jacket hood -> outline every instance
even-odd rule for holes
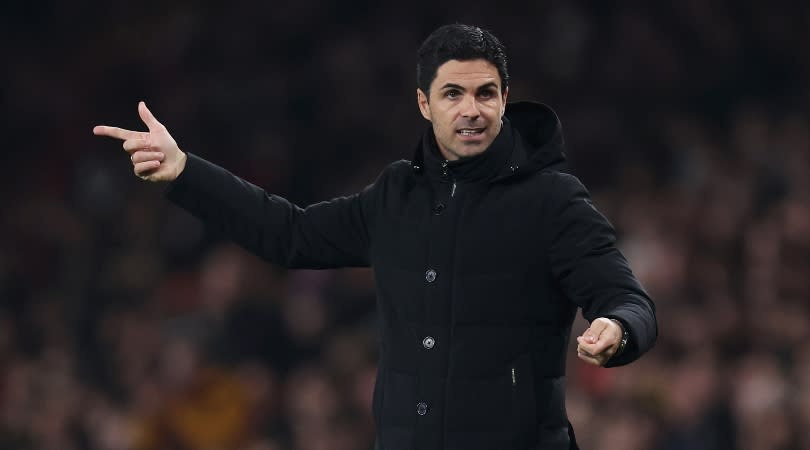
[[[438,174],[447,173],[446,166],[455,173],[473,174],[476,179],[486,178],[491,181],[498,181],[521,173],[534,172],[546,169],[565,170],[564,139],[560,122],[555,112],[547,105],[534,102],[522,101],[507,104],[505,114],[503,128],[490,147],[484,153],[457,161],[446,161],[439,155],[432,127],[428,127],[418,145],[411,164],[416,173]]]
[[[518,157],[524,156],[523,163],[526,168],[535,170],[552,169],[560,170],[565,168],[566,158],[564,148],[564,139],[561,124],[557,115],[550,107],[544,104],[526,101],[507,104],[506,115],[522,140],[521,145],[516,145],[515,151],[524,150],[526,155],[513,155],[513,161],[518,164]]]

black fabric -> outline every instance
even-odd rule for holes
[[[630,332],[631,344],[610,366],[630,363],[652,347],[658,334],[653,304],[633,275],[623,255],[618,251],[613,227],[595,208],[585,188],[574,176],[564,173],[563,134],[555,113],[542,104],[509,104],[501,133],[485,153],[453,164],[439,158],[431,129],[422,136],[412,162],[398,161],[387,167],[373,184],[357,194],[300,208],[190,154],[184,172],[169,188],[168,198],[265,260],[291,268],[371,266],[375,273],[380,329],[380,361],[373,406],[377,430],[377,448],[384,450],[568,449],[577,447],[565,410],[565,359],[575,313],[579,307],[587,320],[608,316],[622,321]],[[435,342],[429,349],[422,344],[427,335]]]
[[[508,123],[508,119],[504,119],[507,123],[502,129],[487,151],[471,157],[447,162],[440,154],[432,128],[426,128],[417,151],[423,155],[427,172],[430,177],[436,179],[446,179],[451,171],[456,182],[470,183],[493,180],[498,176],[501,169],[506,167],[514,149],[514,138],[511,127]]]

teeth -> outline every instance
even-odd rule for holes
[[[459,130],[459,134],[465,135],[466,136],[470,136],[475,135],[480,133],[480,131],[479,130],[475,130],[463,129],[464,130]]]

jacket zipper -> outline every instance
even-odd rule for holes
[[[449,175],[449,162],[450,161],[446,160],[441,163],[442,172],[442,176],[446,179]],[[452,184],[450,194],[450,198],[453,198],[456,190],[456,181],[453,177],[452,182]]]
[[[451,282],[450,291],[450,298],[451,302],[450,309],[450,318],[449,323],[450,327],[447,346],[451,348],[454,339],[455,321],[455,302],[452,301],[455,294],[455,286]],[[458,233],[454,233],[453,239],[454,241],[451,253],[451,262],[453,272],[457,271],[457,251]],[[451,379],[449,375],[454,369],[452,362],[452,358],[449,358],[447,369],[448,375],[445,382],[445,402],[448,402],[449,384]],[[455,195],[457,184],[455,177],[451,177],[451,183],[450,196],[447,202],[447,207],[450,208],[450,201]],[[442,162],[442,168],[445,178],[449,176],[448,161]],[[460,215],[463,211],[463,204],[458,204],[455,214]],[[446,414],[442,419],[442,427],[444,427],[447,418]],[[454,219],[456,227],[459,219]]]
[[[516,386],[516,368],[513,366],[511,366],[511,378],[512,386]]]

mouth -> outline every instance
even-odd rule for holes
[[[467,138],[473,138],[478,137],[482,135],[486,128],[485,126],[481,128],[461,128],[456,130],[456,134],[462,137]]]

